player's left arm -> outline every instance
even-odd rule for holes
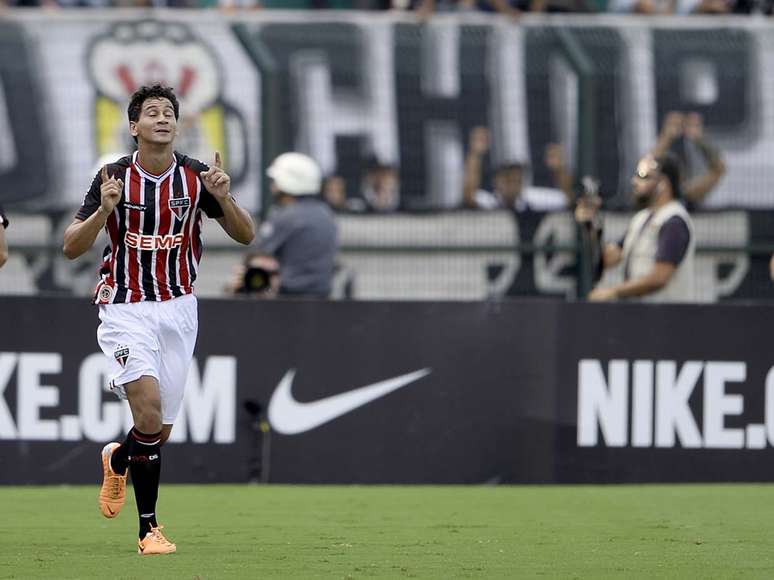
[[[216,218],[218,222],[227,234],[236,241],[246,245],[252,242],[255,236],[255,227],[249,212],[239,207],[230,192],[230,177],[222,168],[220,153],[216,151],[214,164],[206,171],[200,172],[200,176],[206,188],[219,205],[223,215]]]

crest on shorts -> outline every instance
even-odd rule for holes
[[[123,367],[125,367],[127,361],[129,356],[129,348],[125,346],[118,346],[114,352],[114,356],[116,361]]]
[[[169,208],[175,215],[178,220],[182,221],[187,214],[190,207],[191,200],[187,197],[183,197],[181,198],[173,198],[169,199]]]

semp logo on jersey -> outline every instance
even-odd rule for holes
[[[123,367],[125,367],[127,361],[129,356],[129,348],[125,346],[118,346],[114,353],[115,360]]]
[[[175,215],[178,220],[183,220],[188,212],[191,203],[190,198],[186,197],[182,198],[173,198],[169,200],[169,208]]]

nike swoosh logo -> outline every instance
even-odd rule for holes
[[[430,373],[431,369],[427,368],[311,402],[304,403],[296,401],[293,397],[291,390],[296,370],[292,369],[285,374],[272,395],[268,409],[268,419],[273,429],[278,433],[288,435],[301,433],[311,430],[424,377]]]

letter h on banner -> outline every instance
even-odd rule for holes
[[[395,26],[395,72],[400,142],[402,154],[401,173],[404,204],[410,207],[454,207],[460,204],[462,188],[463,146],[472,127],[488,124],[489,88],[486,76],[487,50],[490,26],[460,26],[455,22],[432,22],[425,26],[399,24]]]

